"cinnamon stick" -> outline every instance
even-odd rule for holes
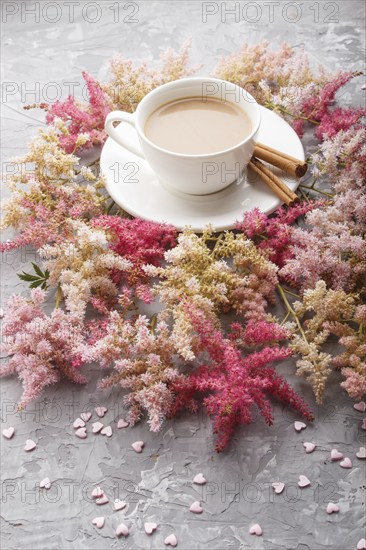
[[[253,157],[249,163],[249,166],[280,199],[284,203],[289,206],[299,199],[296,194],[287,187],[281,179],[277,177],[274,173],[259,160]]]
[[[254,152],[254,156],[279,168],[286,173],[294,177],[302,177],[306,172],[308,167],[307,163],[296,158],[276,150],[272,148],[261,143],[257,143]]]

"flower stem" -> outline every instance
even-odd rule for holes
[[[312,186],[300,185],[299,187],[302,189],[307,189],[318,193],[328,197],[333,198],[334,196],[334,195],[321,190],[316,188]]]
[[[112,201],[108,208],[106,212],[106,214],[109,214],[115,204],[116,204],[114,200],[112,200]]]
[[[62,296],[61,286],[59,282],[58,284],[56,298],[55,309],[59,308],[60,306],[61,294]]]
[[[283,288],[280,284],[277,284],[276,287],[286,307],[288,312],[292,315],[305,342],[308,343],[307,339],[299,319],[296,313],[289,302],[286,296],[285,292]]]

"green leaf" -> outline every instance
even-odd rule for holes
[[[39,276],[35,276],[24,272],[22,274],[18,274],[18,277],[22,280],[29,282],[30,281],[37,281],[40,279]]]
[[[34,271],[38,274],[40,278],[44,279],[45,277],[45,275],[41,270],[38,265],[32,262],[32,264]]]

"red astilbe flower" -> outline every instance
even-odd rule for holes
[[[209,414],[214,417],[213,430],[217,436],[216,449],[219,453],[228,445],[237,424],[249,424],[252,420],[252,407],[256,405],[267,423],[271,425],[273,421],[273,410],[267,395],[277,398],[290,405],[307,419],[312,420],[313,416],[311,410],[282,377],[277,374],[271,363],[290,357],[291,351],[286,347],[268,346],[244,356],[238,348],[217,329],[211,321],[207,319],[201,311],[190,307],[189,314],[192,324],[197,333],[202,351],[211,360],[202,364],[186,379],[179,380],[174,388],[177,397],[174,412],[187,405],[192,409],[192,401],[197,393],[204,395],[203,402]],[[276,325],[272,334],[268,330],[267,337],[273,340],[278,336]],[[248,339],[253,338],[250,334],[252,326],[248,334]]]
[[[280,268],[284,266],[286,261],[293,257],[293,227],[290,225],[310,211],[322,205],[325,201],[314,201],[298,203],[289,208],[283,207],[279,207],[271,217],[263,213],[257,208],[249,212],[244,213],[242,221],[236,222],[235,228],[243,233],[255,243],[258,248],[265,252],[269,260],[274,263]]]
[[[47,124],[53,124],[55,118],[59,118],[67,124],[68,134],[60,134],[59,139],[61,147],[68,153],[74,152],[78,138],[80,134],[85,134],[89,137],[82,147],[84,149],[103,144],[107,136],[104,127],[105,118],[112,109],[112,105],[111,101],[101,88],[100,84],[88,73],[84,72],[82,74],[86,84],[89,96],[89,103],[83,103],[70,96],[64,101],[58,101],[51,105],[46,107],[47,111],[46,120]]]
[[[114,274],[115,284],[120,283],[124,276],[128,285],[134,287],[138,297],[147,303],[153,299],[149,282],[149,277],[141,267],[145,264],[150,264],[156,266],[163,260],[165,251],[176,246],[176,241],[177,231],[175,227],[167,224],[161,224],[139,219],[124,219],[117,216],[104,215],[97,218],[92,222],[95,227],[101,227],[108,230],[114,235],[115,239],[111,247],[114,252],[127,259],[132,263],[132,268],[127,272],[123,274],[120,272]]]

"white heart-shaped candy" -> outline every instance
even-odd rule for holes
[[[51,482],[49,478],[47,477],[42,480],[41,480],[39,485],[41,489],[42,488],[49,489],[51,486]]]
[[[357,544],[357,550],[366,550],[366,539],[364,538],[363,538],[359,540]]]
[[[92,520],[92,524],[96,526],[99,529],[103,528],[103,527],[105,523],[105,518],[103,517],[97,517]]]
[[[24,450],[28,452],[34,450],[36,448],[36,444],[33,440],[29,439],[25,442]]]
[[[144,442],[142,441],[136,441],[131,445],[133,449],[136,453],[141,453],[144,446]]]
[[[366,411],[366,403],[363,401],[358,402],[360,403],[355,403],[354,405],[354,409],[362,413]]]
[[[104,416],[108,410],[106,407],[98,407],[94,409],[98,417],[104,417]]]
[[[199,514],[203,512],[203,508],[201,506],[199,501],[196,501],[192,503],[190,507],[190,511],[194,513]]]
[[[87,432],[85,427],[81,427],[75,431],[75,435],[79,438],[83,439],[87,438]]]
[[[311,453],[315,450],[316,446],[314,443],[309,442],[305,442],[304,441],[303,446],[305,449],[306,453]]]
[[[170,534],[165,538],[164,543],[165,545],[169,545],[173,547],[176,547],[177,545],[177,539],[175,535],[174,534]]]
[[[361,459],[365,459],[366,457],[366,448],[364,447],[360,447],[359,451],[356,454],[357,458]]]
[[[144,526],[145,532],[149,535],[151,535],[157,528],[157,524],[153,522],[148,522],[144,524]]]
[[[98,487],[94,488],[91,494],[91,497],[94,499],[101,498],[104,494],[103,489],[102,491],[101,487],[97,486]]]
[[[3,308],[0,308],[0,318],[3,318],[4,316],[4,312]]]
[[[309,480],[306,476],[302,475],[300,475],[299,478],[298,486],[302,488],[306,487],[310,485],[310,481]]]
[[[261,526],[258,524],[256,524],[251,527],[250,526],[249,533],[252,535],[261,536],[263,532]]]
[[[206,482],[206,480],[202,473],[198,473],[193,479],[193,483],[200,485],[204,485]]]
[[[330,502],[329,502],[327,506],[326,511],[328,514],[337,513],[339,512],[339,506],[337,504]]]
[[[275,482],[271,484],[276,494],[281,494],[283,492],[285,485],[283,482]]]
[[[128,422],[123,419],[119,419],[118,421],[117,428],[119,429],[123,428],[127,428],[129,426],[129,422]]]
[[[100,433],[103,435],[107,435],[105,436],[110,437],[112,436],[112,430],[111,426],[107,426],[103,428]]]
[[[2,431],[2,435],[7,439],[11,439],[13,436],[15,432],[15,431],[14,427],[11,427],[7,428]]]
[[[96,504],[98,505],[102,505],[108,503],[109,501],[108,497],[103,493],[103,495],[95,500]]]
[[[343,454],[336,449],[332,449],[330,455],[331,461],[337,461],[342,459],[343,458]]]
[[[352,468],[352,464],[351,460],[347,457],[346,457],[340,462],[340,466],[343,468],[349,469]]]
[[[73,426],[75,429],[85,427],[85,422],[80,418],[78,418],[74,421]]]
[[[92,413],[90,412],[82,412],[80,415],[80,417],[85,423],[89,421],[92,416]]]
[[[104,425],[100,422],[96,422],[92,424],[92,432],[95,434],[101,431]]]
[[[117,528],[115,534],[116,532],[116,536],[118,537],[122,535],[126,537],[129,535],[129,531],[127,526],[123,523],[121,523]]]
[[[300,421],[296,421],[295,420],[294,425],[295,430],[299,432],[300,431],[306,428],[307,426],[306,424]]]
[[[118,499],[115,499],[114,504],[114,509],[118,511],[124,509],[127,505],[127,503]]]

